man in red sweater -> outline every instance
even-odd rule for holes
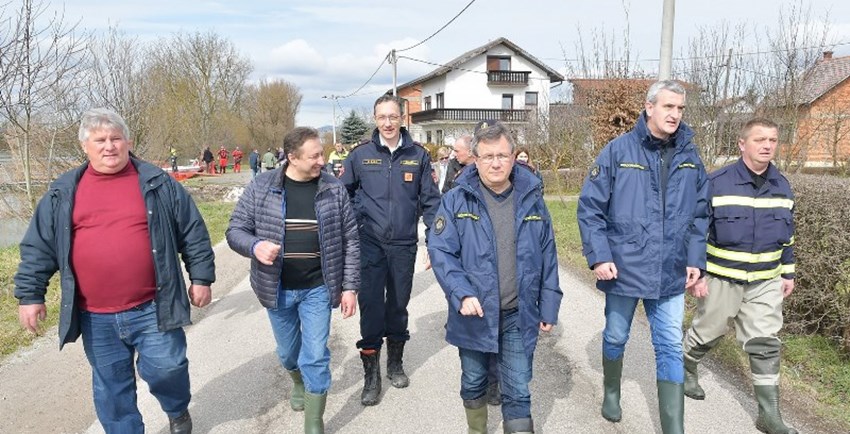
[[[82,335],[84,349],[92,370],[95,410],[106,433],[144,433],[144,425],[136,403],[136,369],[170,419],[170,433],[191,433],[192,421],[187,409],[191,398],[185,335],[182,327],[190,323],[189,303],[202,308],[211,302],[211,283],[215,280],[214,257],[206,227],[193,201],[180,184],[160,169],[131,155],[128,129],[120,115],[108,109],[92,109],[83,114],[78,138],[89,160],[85,164],[64,174],[54,181],[39,203],[20,247],[22,260],[15,278],[15,295],[19,300],[19,319],[23,327],[35,333],[46,314],[45,295],[51,276],[59,270],[62,296],[59,327],[60,347]],[[182,258],[192,282],[187,291],[178,257]]]

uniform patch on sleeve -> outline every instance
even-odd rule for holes
[[[692,169],[696,169],[697,167],[696,165],[690,162],[684,162],[686,163],[679,164],[678,167],[680,169],[688,168]]]
[[[443,231],[445,228],[446,223],[445,218],[444,216],[440,215],[438,215],[434,222],[434,230],[436,235],[440,235]]]
[[[600,166],[597,164],[592,167],[589,174],[589,178],[594,181],[598,176],[600,172]]]

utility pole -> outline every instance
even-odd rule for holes
[[[336,116],[335,110],[336,106],[336,100],[339,96],[331,95],[329,96],[322,96],[323,99],[327,99],[331,102],[333,115],[332,122],[333,137],[333,141],[332,145],[335,145],[337,143],[336,124],[335,126]]]
[[[675,0],[664,0],[663,7],[662,27],[661,46],[660,51],[659,80],[668,80],[671,78],[673,43],[675,12]]]
[[[393,48],[389,54],[389,63],[391,63],[393,67],[393,84],[392,88],[393,96],[397,96],[397,57],[396,50]]]

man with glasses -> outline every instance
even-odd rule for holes
[[[456,181],[456,186],[444,195],[429,240],[429,251],[436,276],[445,293],[449,305],[446,332],[446,341],[458,347],[462,371],[460,395],[465,409],[469,433],[487,433],[488,374],[491,356],[495,354],[499,364],[499,375],[502,386],[502,412],[504,433],[533,433],[529,384],[532,377],[532,361],[539,331],[549,332],[557,322],[562,295],[559,285],[557,257],[551,218],[542,196],[541,181],[530,172],[513,165],[514,141],[509,131],[500,122],[488,121],[478,127],[471,144],[472,153],[476,156],[475,164],[464,170]]]
[[[373,104],[376,126],[371,139],[355,147],[344,162],[342,179],[352,199],[360,228],[361,258],[361,286],[359,299],[361,339],[357,343],[364,368],[364,388],[361,395],[361,403],[368,406],[379,404],[381,391],[380,352],[385,337],[388,346],[387,375],[394,387],[403,388],[408,386],[409,380],[404,371],[402,362],[404,346],[409,339],[407,306],[410,299],[418,239],[418,222],[421,211],[425,225],[430,228],[440,200],[438,190],[431,174],[431,161],[427,150],[413,141],[405,128],[400,125],[402,112],[400,100],[390,95],[383,95]]]

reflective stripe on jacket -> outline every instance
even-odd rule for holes
[[[713,275],[730,280],[749,283],[772,279],[778,276],[793,280],[795,273],[793,246],[794,223],[793,219],[794,197],[788,181],[772,163],[768,167],[764,184],[757,190],[743,159],[710,174],[711,220],[707,250],[708,256],[706,271]]]
[[[456,186],[443,196],[428,244],[431,263],[448,302],[448,316],[446,328],[446,341],[457,347],[491,353],[498,353],[500,305],[498,259],[494,229],[482,194],[489,194],[481,188],[476,165],[469,165],[456,180]],[[540,321],[556,325],[562,294],[559,284],[557,255],[551,218],[542,196],[542,183],[529,171],[514,166],[512,174],[514,190],[515,210],[517,291],[520,328],[526,353],[530,358],[536,345]],[[470,296],[477,297],[485,316],[463,316],[459,312],[463,298]]]
[[[608,143],[601,152],[584,183],[579,199],[577,214],[585,258],[590,267],[598,263],[613,262],[617,268],[618,278],[608,281],[597,281],[597,287],[607,293],[631,297],[654,299],[681,294],[685,291],[686,266],[705,270],[708,217],[708,179],[702,162],[692,141],[693,131],[682,122],[674,135],[675,147],[670,164],[666,186],[666,206],[661,191],[661,158],[659,148],[654,144],[643,112],[633,129]]]

